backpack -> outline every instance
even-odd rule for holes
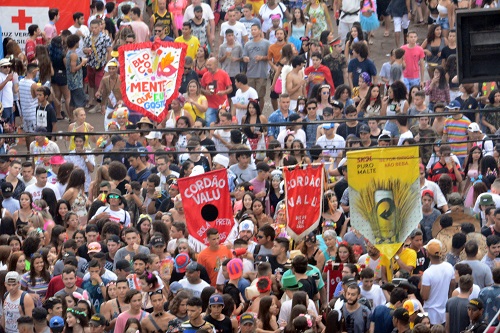
[[[25,316],[25,312],[24,299],[27,293],[26,291],[22,291],[22,293],[20,299],[20,304],[23,316],[24,314]],[[4,295],[4,300],[5,300],[9,293],[10,292],[6,292]]]

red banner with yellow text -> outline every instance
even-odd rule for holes
[[[60,18],[56,25],[58,33],[68,28],[74,24],[73,17],[73,13],[78,12],[83,12],[86,22],[89,17],[89,13],[90,9],[88,1],[68,1],[46,0],[1,0],[0,18],[2,35],[2,39],[9,37],[15,40],[20,46],[23,52],[25,51],[25,42],[28,37],[28,27],[32,24],[37,24],[43,32],[45,25],[49,23],[48,10],[51,8],[59,8]]]
[[[304,169],[296,168],[292,170],[285,168],[284,171],[286,202],[287,232],[293,239],[298,240],[316,229],[320,220],[322,209],[323,185],[323,179],[324,166],[319,166],[315,167],[309,166]]]
[[[225,242],[234,224],[228,183],[227,170],[222,169],[195,176],[178,179],[178,183],[186,219],[187,227],[190,235],[203,244],[208,245],[206,235],[206,231],[210,228],[215,228],[219,230],[220,240],[220,244]]]

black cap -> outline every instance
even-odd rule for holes
[[[116,269],[124,270],[124,271],[128,272],[132,271],[132,269],[129,261],[122,259],[123,260],[118,260],[115,265],[116,265]]]
[[[290,115],[289,114],[288,120],[291,122],[298,120],[301,118],[299,114],[295,113],[294,113]]]
[[[393,317],[397,319],[405,322],[409,322],[410,320],[410,316],[408,310],[407,310],[404,308],[397,308],[393,313]]]
[[[111,241],[116,243],[119,244],[120,244],[120,238],[116,235],[112,235],[108,237],[107,242]]]
[[[359,129],[359,133],[370,133],[370,129],[368,125],[364,124],[362,124]]]
[[[323,107],[323,115],[332,115],[333,113],[333,108],[329,107],[325,107],[324,109]]]
[[[344,107],[343,103],[339,101],[335,100],[334,100],[329,103],[333,106],[332,107],[340,108],[338,109],[343,109]]]
[[[91,232],[97,232],[97,233],[99,232],[98,228],[96,224],[87,224],[85,231],[86,233]]]
[[[198,6],[194,6],[193,11],[196,12],[203,11],[203,9],[201,5],[196,5]]]
[[[158,246],[165,245],[165,242],[162,236],[153,236],[150,241],[150,245],[153,247]]]
[[[11,193],[12,195],[13,189],[13,185],[9,182],[4,182],[1,184],[1,188],[2,194]]]

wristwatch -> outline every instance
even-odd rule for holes
[[[400,259],[399,255],[395,255],[394,258],[396,261]]]
[[[98,286],[100,287],[104,287],[105,286],[104,282],[101,282],[101,284],[100,282]]]

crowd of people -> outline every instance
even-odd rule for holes
[[[83,332],[290,333],[323,332],[373,333],[484,332],[500,311],[500,147],[498,143],[500,94],[496,83],[458,84],[455,13],[463,8],[494,8],[497,2],[489,0],[462,1],[342,0],[330,1],[224,0],[205,2],[198,0],[106,2],[92,1],[90,17],[75,11],[72,26],[58,32],[59,9],[48,10],[50,22],[44,27],[30,24],[24,50],[12,38],[4,37],[0,60],[0,180],[1,192],[0,255],[0,332]],[[419,146],[422,219],[391,259],[382,253],[350,224],[349,181],[346,150],[418,145]],[[158,123],[125,107],[119,72],[119,46],[157,40],[188,44],[179,93],[169,106],[165,119]],[[207,246],[190,236],[185,209],[179,187],[178,180],[216,170],[227,170],[235,226],[222,244],[218,229],[206,229]],[[324,167],[327,175],[320,222],[317,229],[299,240],[288,235],[283,168],[298,166]],[[391,16],[394,24],[395,49],[388,50],[389,61],[377,65],[370,57],[376,29],[384,25],[384,39],[390,35]],[[428,23],[428,36],[419,36],[413,27]],[[99,113],[101,124],[87,122],[87,114]],[[15,132],[27,134],[21,141],[8,135]],[[265,107],[273,109],[267,117]]]

